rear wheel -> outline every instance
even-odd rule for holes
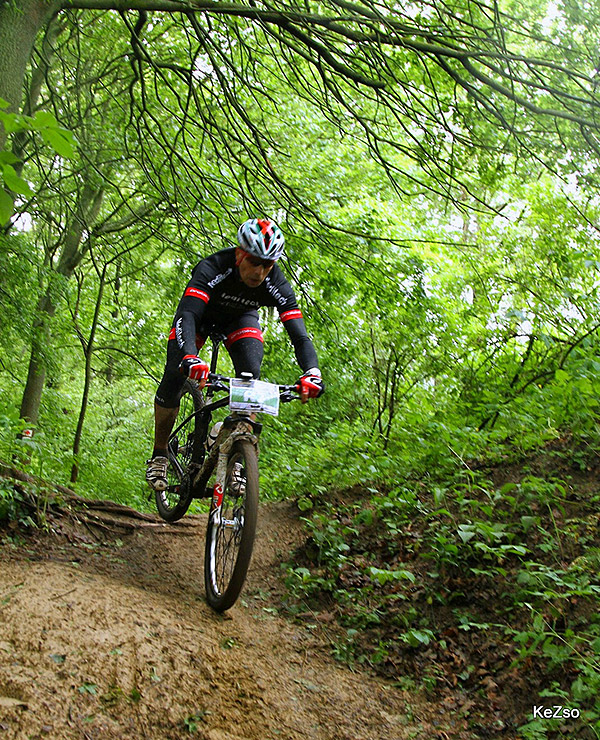
[[[203,398],[202,393],[194,381],[187,379],[185,384],[176,422],[168,443],[168,451],[169,465],[167,473],[168,484],[165,491],[155,491],[155,498],[158,511],[161,517],[168,522],[173,522],[181,518],[186,512],[192,500],[192,493],[189,479],[186,471],[191,462],[200,462],[202,457],[202,441],[198,424],[198,416],[193,412],[197,412],[203,407]]]
[[[220,613],[233,605],[241,592],[246,576],[252,553],[257,520],[259,486],[257,452],[255,446],[249,441],[241,440],[234,443],[228,459],[226,481],[221,508],[211,507],[207,530],[204,567],[206,593],[208,604]]]

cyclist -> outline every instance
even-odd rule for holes
[[[200,261],[195,268],[178,306],[169,336],[165,369],[156,393],[154,406],[155,426],[154,448],[151,459],[147,461],[146,480],[153,489],[161,491],[167,488],[167,449],[168,439],[176,419],[186,376],[196,380],[202,388],[208,377],[209,365],[197,356],[209,333],[215,331],[222,333],[237,376],[244,372],[251,373],[254,378],[259,378],[263,354],[263,341],[257,308],[270,305],[276,308],[293,345],[297,361],[303,372],[297,383],[303,402],[321,395],[324,389],[315,349],[307,331],[292,288],[277,263],[284,251],[284,234],[273,221],[266,219],[250,219],[241,224],[237,233],[238,246],[221,250]]]

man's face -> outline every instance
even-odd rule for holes
[[[262,260],[252,255],[238,247],[236,250],[236,262],[242,282],[249,287],[255,288],[261,285],[272,269],[275,261],[267,260]]]

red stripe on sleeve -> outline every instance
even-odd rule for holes
[[[185,290],[184,296],[190,296],[198,298],[202,300],[206,303],[208,303],[211,297],[205,292],[196,288],[190,287]]]
[[[294,309],[281,313],[280,316],[281,321],[284,322],[294,319],[299,319],[304,317],[300,309]]]
[[[176,338],[175,327],[171,328],[168,338],[168,340],[172,340]]]

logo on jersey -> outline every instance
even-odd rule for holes
[[[281,291],[271,282],[270,277],[265,278],[265,284],[268,291],[279,304],[282,305],[286,303],[286,297],[282,295]]]
[[[224,280],[233,272],[233,268],[228,268],[225,272],[217,275],[208,283],[208,287],[213,288]]]
[[[281,321],[284,322],[294,319],[299,319],[304,318],[300,309],[293,309],[281,313],[280,316]]]
[[[259,301],[227,293],[222,293],[218,299],[219,302],[236,308],[240,306],[255,308],[259,307],[260,303]]]

